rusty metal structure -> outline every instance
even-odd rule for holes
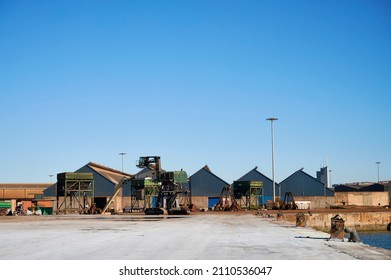
[[[57,211],[63,211],[64,213],[75,212],[83,213],[88,208],[93,205],[94,201],[94,179],[92,173],[82,173],[66,172],[57,174],[57,190],[56,194],[57,206]],[[63,200],[60,203],[60,198]]]
[[[286,192],[283,201],[279,207],[280,210],[294,210],[299,208],[295,202],[292,192]]]
[[[299,227],[305,227],[306,225],[306,218],[304,214],[304,213],[301,212],[296,214],[296,226]]]
[[[226,185],[228,186],[223,187],[219,200],[215,207],[215,211],[237,211],[241,210],[240,206],[235,199],[233,191],[230,185]]]
[[[135,179],[131,181],[131,192],[132,202],[130,210],[131,212],[136,211],[145,211],[146,209],[155,207],[159,191],[159,184],[155,182],[150,179],[146,178],[144,179]]]
[[[344,224],[345,222],[342,217],[338,214],[331,218],[331,225],[330,236],[328,240],[333,239],[338,239],[344,241],[344,237],[345,233],[344,228],[345,230],[345,226]]]
[[[284,213],[283,215],[283,213],[280,209],[277,213],[276,218],[278,221],[283,220]]]

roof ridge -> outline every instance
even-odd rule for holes
[[[128,176],[132,176],[132,175],[119,170],[115,169],[92,162],[89,162],[87,165],[87,166],[100,168],[105,170],[108,171],[124,175]]]
[[[271,181],[273,180],[267,176],[263,173],[258,170],[258,166],[255,166],[254,168],[249,171],[241,177],[239,178],[241,178],[248,174],[252,171],[254,171],[266,178]],[[274,183],[278,184],[277,182]]]
[[[212,172],[210,170],[208,166],[206,164],[205,166],[197,171],[189,177],[189,178],[193,176],[195,174],[203,170],[204,170],[209,173],[213,176],[220,180],[228,185],[232,185],[230,184],[223,179]],[[207,167],[208,167],[208,169],[204,168]]]

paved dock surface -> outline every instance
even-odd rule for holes
[[[277,222],[272,219],[249,214],[232,215],[216,214],[184,216],[155,216],[133,215],[94,216],[74,215],[15,217],[0,217],[0,259],[5,260],[166,260],[352,260],[356,259],[369,260],[391,260],[391,251],[373,247],[360,243],[343,242],[339,240],[328,240],[329,234],[306,227],[302,228],[291,224]]]

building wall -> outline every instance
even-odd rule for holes
[[[116,184],[87,165],[86,165],[76,171],[82,173],[86,172],[89,173],[93,173],[94,179],[94,197],[106,197],[108,201],[113,194],[115,190]],[[122,212],[122,209],[126,206],[123,202],[123,196],[127,196],[130,200],[130,182],[128,182],[119,192],[115,198],[112,204],[109,208],[114,208],[114,212]]]
[[[341,213],[340,215],[344,221],[344,226],[347,228],[355,228],[357,231],[362,230],[381,230],[385,231],[387,227],[391,222],[391,212],[358,212],[354,213]],[[315,228],[323,231],[330,232],[331,226],[331,219],[338,213],[313,213],[309,214],[305,213],[306,226]],[[296,222],[296,214],[290,213],[283,213],[282,220],[288,221],[294,223]]]
[[[86,165],[81,168],[76,171],[76,172],[81,173],[93,173],[94,183],[94,196],[99,197],[106,196],[108,197],[112,195],[114,191],[115,185],[115,184],[100,174],[98,173],[87,165]]]
[[[196,207],[194,208],[198,210],[203,209],[208,209],[208,197],[204,196],[192,196],[192,204]]]
[[[294,173],[286,179],[280,183],[282,200],[285,192],[292,192],[293,196],[324,196],[326,191],[326,196],[334,196],[334,192],[326,188],[324,184],[301,170]]]
[[[202,196],[209,197],[213,197],[220,196],[223,188],[229,184],[212,173],[203,168],[197,172],[191,176],[190,175],[189,181],[190,179],[189,185],[192,197]]]
[[[25,187],[27,188],[1,188],[0,191],[0,199],[19,199],[28,198],[33,199],[36,193],[37,194],[42,194],[45,189],[46,188],[31,188]]]
[[[321,171],[317,171],[317,177],[316,179],[323,183],[326,187],[329,187],[328,172],[328,167],[326,166],[327,167],[323,167],[319,170]]]
[[[273,198],[273,182],[272,180],[261,173],[254,168],[254,169],[249,172],[237,180],[240,181],[259,181],[263,182],[263,189],[264,203],[266,203],[266,200],[272,200]],[[279,184],[275,183],[275,191],[277,197],[279,194]]]
[[[390,204],[390,201],[388,192],[337,192],[335,195],[335,205],[345,205],[366,206],[385,206]]]
[[[333,196],[323,197],[325,196],[294,196],[295,201],[309,201],[311,204],[311,209],[323,209],[328,208],[331,206],[335,205],[335,197]]]
[[[123,205],[122,209],[126,207],[131,207],[132,203],[131,205],[132,201],[130,196],[128,197],[122,197],[122,207]]]

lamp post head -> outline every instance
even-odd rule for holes
[[[274,121],[278,120],[278,118],[268,118],[265,120]]]

